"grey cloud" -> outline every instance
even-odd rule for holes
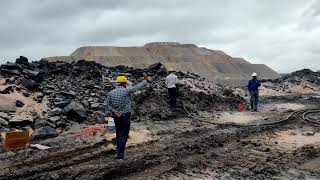
[[[150,41],[178,41],[184,43],[194,43],[200,46],[222,50],[233,56],[246,58],[253,63],[264,63],[281,72],[287,72],[299,69],[303,63],[308,67],[320,70],[320,65],[316,60],[320,58],[318,46],[314,39],[319,39],[320,31],[320,1],[285,0],[281,1],[275,0],[264,1],[248,0],[239,1],[229,0],[222,1],[214,0],[172,0],[168,1],[148,0],[131,1],[127,0],[82,0],[66,1],[60,0],[22,1],[12,0],[2,2],[0,9],[0,63],[11,60],[20,55],[26,55],[35,60],[48,56],[63,55],[68,55],[76,48],[85,45],[119,45],[124,46],[141,45]]]
[[[308,7],[304,13],[304,15],[313,17],[318,16],[320,15],[320,1],[316,0],[313,0],[310,4],[309,9]]]

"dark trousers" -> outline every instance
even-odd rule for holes
[[[126,145],[129,134],[130,128],[130,119],[131,113],[125,113],[118,117],[115,115],[113,115],[114,120],[116,129],[116,138],[117,154],[117,158],[120,159],[124,158],[125,147]]]
[[[257,111],[258,109],[259,94],[259,92],[257,91],[254,91],[250,92],[250,100],[251,110],[253,111]]]
[[[168,91],[170,102],[171,107],[175,108],[176,106],[177,108],[177,101],[176,103],[177,93],[177,89],[175,88],[168,88]]]

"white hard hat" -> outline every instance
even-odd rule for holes
[[[257,75],[258,74],[254,72],[252,75],[252,77],[256,77]]]

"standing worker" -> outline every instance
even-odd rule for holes
[[[170,101],[170,106],[175,109],[177,106],[176,100],[177,96],[177,90],[176,86],[178,78],[177,77],[174,73],[174,69],[172,67],[168,68],[168,70],[169,75],[166,78],[166,79],[165,83],[168,90],[169,97]]]
[[[248,90],[250,94],[250,101],[251,111],[257,112],[258,110],[259,91],[259,89],[258,89],[261,85],[260,81],[258,80],[257,79],[257,73],[253,73],[252,75],[252,79],[250,81],[249,79],[248,86]]]
[[[135,92],[143,88],[147,83],[148,78],[146,74],[143,74],[144,78],[143,82],[131,87],[127,87],[128,83],[126,76],[118,76],[116,79],[117,87],[108,93],[106,99],[105,103],[106,111],[107,116],[111,116],[114,119],[116,130],[117,159],[124,159],[124,155],[126,143],[128,138],[130,127],[130,119],[132,108],[132,97]]]

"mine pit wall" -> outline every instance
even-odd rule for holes
[[[241,58],[234,58],[221,51],[217,51],[204,48],[199,48],[195,46],[174,44],[170,45],[158,45],[156,46],[151,43],[143,47],[121,47],[101,46],[83,47],[79,48],[69,56],[60,56],[45,58],[49,61],[58,61],[71,62],[79,60],[95,61],[103,65],[111,67],[112,66],[124,65],[136,68],[145,68],[154,63],[160,62],[166,66],[172,66],[178,71],[195,73],[211,81],[217,81],[225,85],[240,86],[245,85],[253,72],[257,72],[260,79],[275,79],[280,77],[280,75],[264,64],[252,64]]]

